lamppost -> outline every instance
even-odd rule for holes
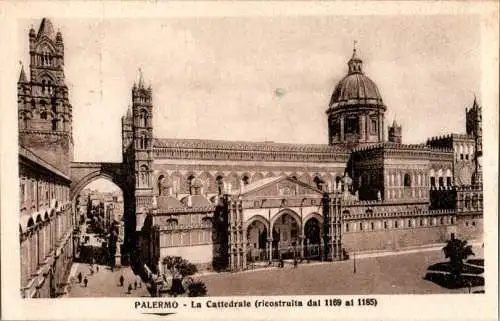
[[[353,250],[353,273],[356,273],[356,254]]]

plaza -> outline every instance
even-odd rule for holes
[[[324,295],[333,294],[344,295],[367,294],[437,294],[468,293],[468,288],[450,289],[445,288],[424,279],[427,272],[428,267],[436,263],[447,261],[439,247],[423,251],[399,254],[394,252],[388,255],[372,257],[368,256],[356,258],[356,273],[353,273],[354,267],[354,260],[347,261],[301,264],[296,268],[289,264],[282,268],[276,268],[256,270],[238,273],[208,274],[198,277],[206,284],[209,296],[232,296],[289,295]],[[483,250],[480,245],[472,247],[475,255],[472,259],[483,258]],[[482,287],[472,288],[472,291],[481,291]]]

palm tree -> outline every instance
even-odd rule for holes
[[[465,240],[456,239],[452,233],[451,239],[447,241],[447,245],[443,249],[445,256],[445,258],[449,258],[450,262],[450,272],[453,277],[458,278],[463,270],[464,260],[471,256],[475,255],[472,250],[472,246],[467,244],[467,241]]]

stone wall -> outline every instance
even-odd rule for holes
[[[439,243],[443,243],[450,238],[451,233],[454,233],[456,228],[454,225],[449,225],[445,226],[421,227],[368,231],[344,233],[342,237],[343,247],[349,253],[362,251],[395,251],[410,247],[427,245]]]

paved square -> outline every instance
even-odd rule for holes
[[[468,293],[468,288],[449,290],[429,281],[423,279],[430,264],[446,261],[442,251],[438,250],[431,251],[356,259],[356,273],[353,273],[353,260],[338,262],[328,262],[316,264],[301,264],[295,269],[290,266],[280,269],[276,268],[238,273],[229,273],[205,275],[198,277],[206,283],[209,296],[268,295],[285,295],[370,294],[422,294],[455,293]],[[476,256],[470,258],[483,258],[482,249],[474,248]]]

